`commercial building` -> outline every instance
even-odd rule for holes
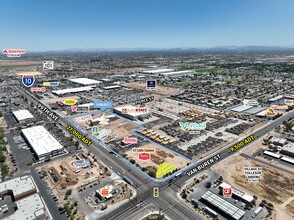
[[[116,187],[114,185],[108,184],[110,185],[107,185],[95,191],[95,194],[101,201],[104,197],[107,200],[112,198],[115,193],[117,193]],[[108,194],[107,196],[103,196],[103,192],[102,194],[103,189],[107,189],[108,190]]]
[[[245,105],[242,105],[235,107],[231,109],[231,111],[238,112],[243,112],[249,109],[253,108],[253,106]]]
[[[113,90],[121,88],[121,87],[117,85],[115,85],[111,86],[103,87],[104,90]]]
[[[223,188],[232,188],[232,196],[243,201],[244,202],[249,204],[254,200],[253,196],[252,196],[241,191],[224,182],[222,182],[219,187],[219,188],[221,191],[222,194]]]
[[[21,122],[34,118],[34,116],[27,110],[19,110],[17,111],[13,111],[13,114],[17,121],[20,122]]]
[[[161,73],[158,75],[165,77],[177,77],[190,75],[194,75],[195,73],[194,71],[190,70],[187,70],[183,71],[177,71],[169,72]]]
[[[278,159],[282,156],[281,155],[277,154],[274,153],[266,150],[262,153],[268,156],[274,157],[274,158]]]
[[[5,214],[1,216],[1,219],[8,220],[16,220],[20,219],[33,220],[45,219],[46,215],[46,209],[44,204],[41,198],[37,193],[37,188],[31,176],[23,176],[21,177],[17,177],[4,182],[0,182],[0,197],[5,197],[10,196],[12,204],[7,204],[5,209],[7,209]]]
[[[289,156],[294,157],[294,143],[290,142],[289,143],[283,146],[281,150],[281,153]]]
[[[245,212],[222,198],[215,194],[210,191],[208,191],[203,195],[202,194],[201,199],[207,202],[220,210],[227,215],[228,215],[229,218],[237,220],[241,219],[244,216]]]
[[[58,95],[58,96],[70,93],[73,93],[82,92],[94,90],[94,87],[90,86],[85,86],[85,87],[69,88],[68,89],[56,90],[52,91],[52,93]]]
[[[135,106],[129,105],[125,105],[127,106],[122,106],[114,108],[114,112],[122,116],[132,120],[138,120],[140,116],[141,117],[143,118],[149,116],[150,114],[150,112],[145,108],[143,108],[147,110],[148,111],[140,111],[140,109],[143,109]]]
[[[63,146],[42,126],[35,126],[33,127],[27,128],[21,130],[23,136],[28,144],[32,149],[39,160],[45,159],[46,156],[53,156],[64,150]]]
[[[74,79],[68,79],[69,81],[75,83],[80,84],[85,86],[90,85],[95,85],[103,82],[100,81],[87,78],[76,78]]]
[[[269,142],[269,143],[280,146],[284,146],[287,142],[287,139],[283,138],[280,138],[274,137],[270,139]]]
[[[156,70],[151,70],[141,71],[140,73],[153,75],[157,75],[161,73],[173,72],[175,70],[173,69],[154,69]]]

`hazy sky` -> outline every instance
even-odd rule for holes
[[[191,47],[209,47],[234,45],[241,46],[245,45],[286,46],[294,46],[294,0],[288,0],[164,0],[30,0],[0,0],[0,49],[5,48],[35,50],[57,50],[73,48],[132,48],[141,47],[164,48]]]

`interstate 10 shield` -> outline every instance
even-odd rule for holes
[[[32,75],[22,75],[22,81],[23,85],[27,87],[31,87],[34,83],[35,81],[35,77]]]

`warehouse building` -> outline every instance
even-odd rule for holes
[[[56,90],[52,91],[52,93],[57,95],[60,96],[65,95],[63,94],[73,93],[82,92],[94,90],[95,89],[91,86],[85,86],[85,87],[69,88],[68,89]]]
[[[187,70],[183,71],[177,71],[169,72],[161,73],[158,75],[165,77],[178,77],[190,75],[194,75],[195,73],[194,71],[190,70]]]
[[[75,83],[80,84],[85,86],[94,85],[102,83],[101,81],[91,79],[87,78],[76,78],[74,79],[68,79],[69,81]]]
[[[223,188],[232,188],[232,196],[237,199],[240,200],[241,200],[246,203],[249,204],[254,200],[253,196],[252,196],[241,191],[224,182],[222,182],[219,187],[220,190],[222,194],[223,190]]]
[[[153,75],[157,75],[163,73],[172,72],[175,70],[173,69],[154,69],[156,70],[151,70],[141,71],[140,73]]]
[[[245,212],[222,198],[215,194],[210,191],[207,191],[203,196],[202,194],[201,199],[212,205],[217,208],[229,217],[229,219],[239,220],[240,219],[244,216]]]
[[[35,127],[25,128],[27,129],[22,129],[21,132],[26,141],[33,151],[38,159],[41,160],[45,159],[48,156],[52,156],[56,155],[64,150],[63,146],[42,126],[33,126]]]
[[[249,109],[253,108],[253,106],[245,105],[239,105],[239,106],[232,108],[231,111],[238,112],[238,113],[243,112]]]
[[[281,153],[289,156],[294,157],[294,143],[290,142],[289,143],[283,146],[281,150]]]
[[[283,146],[287,143],[287,139],[283,138],[280,138],[274,137],[270,139],[269,142],[269,143],[279,146]]]
[[[46,219],[46,209],[44,204],[41,198],[37,192],[37,188],[31,176],[23,176],[21,177],[17,177],[0,183],[0,197],[2,198],[7,197],[11,197],[10,203],[6,205],[6,211],[1,215],[1,219],[7,220],[11,220],[24,219],[31,220]],[[4,201],[8,201],[7,199]]]
[[[117,85],[115,85],[111,86],[103,87],[104,90],[114,90],[122,88],[121,87]]]
[[[35,117],[27,110],[19,110],[17,111],[13,111],[13,114],[15,118],[19,123],[30,120],[31,119]]]

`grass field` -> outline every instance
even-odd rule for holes
[[[185,85],[183,86],[188,85],[192,84],[193,83],[188,81],[184,81],[182,82],[177,82],[178,85]]]

